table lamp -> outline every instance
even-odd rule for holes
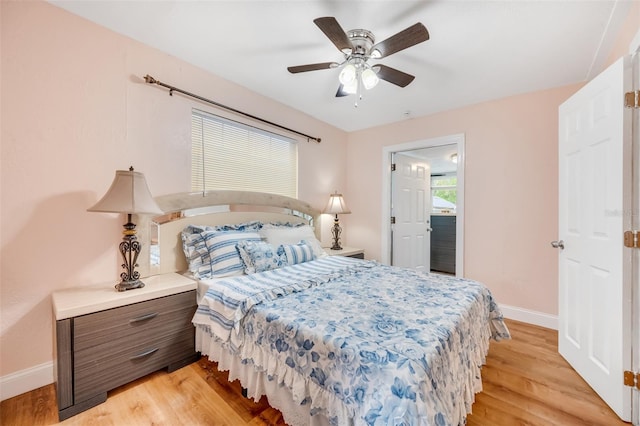
[[[323,213],[331,214],[335,214],[334,224],[332,230],[332,234],[334,239],[332,244],[331,250],[340,250],[344,249],[340,246],[340,237],[342,230],[339,223],[338,214],[347,214],[351,213],[346,204],[343,198],[342,194],[338,194],[337,191],[335,193],[330,195],[329,201]]]
[[[92,207],[87,210],[91,212],[124,213],[128,215],[127,223],[123,225],[123,240],[118,247],[123,259],[122,266],[124,270],[120,275],[121,281],[114,287],[119,291],[124,291],[144,287],[144,283],[140,279],[140,273],[135,270],[142,243],[137,241],[135,225],[132,221],[132,214],[159,214],[163,213],[154,200],[151,194],[143,174],[130,167],[129,171],[117,170],[111,186],[105,195]]]

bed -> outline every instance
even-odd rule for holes
[[[487,287],[476,281],[388,266],[372,261],[325,255],[319,244],[320,229],[319,212],[300,200],[263,194],[225,191],[198,195],[186,194],[156,198],[161,208],[170,214],[153,222],[149,239],[158,242],[146,267],[155,272],[186,271],[198,278],[198,309],[192,320],[196,329],[196,349],[229,373],[229,380],[239,380],[249,396],[257,400],[264,394],[290,425],[451,425],[463,424],[482,385],[480,372],[491,340],[510,338],[499,308]],[[209,258],[200,258],[184,244],[190,235],[204,239]],[[184,214],[194,209],[207,214],[194,216]]]

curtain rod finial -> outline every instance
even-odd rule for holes
[[[146,83],[153,84],[157,83],[157,80],[148,74],[144,76],[144,79]]]

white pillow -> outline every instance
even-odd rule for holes
[[[270,244],[275,246],[296,244],[303,240],[305,240],[312,248],[315,258],[327,257],[327,253],[323,249],[320,242],[316,238],[313,230],[309,225],[305,225],[294,227],[284,226],[280,226],[272,224],[265,224],[259,231],[260,235]]]

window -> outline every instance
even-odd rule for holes
[[[446,175],[432,176],[431,179],[432,203],[432,211],[435,213],[456,213],[457,195],[457,176],[454,174],[444,174]]]
[[[242,190],[271,193],[297,198],[297,145],[295,140],[240,123],[226,119],[197,110],[192,110],[192,162],[191,173],[192,191],[197,192],[208,190]]]

